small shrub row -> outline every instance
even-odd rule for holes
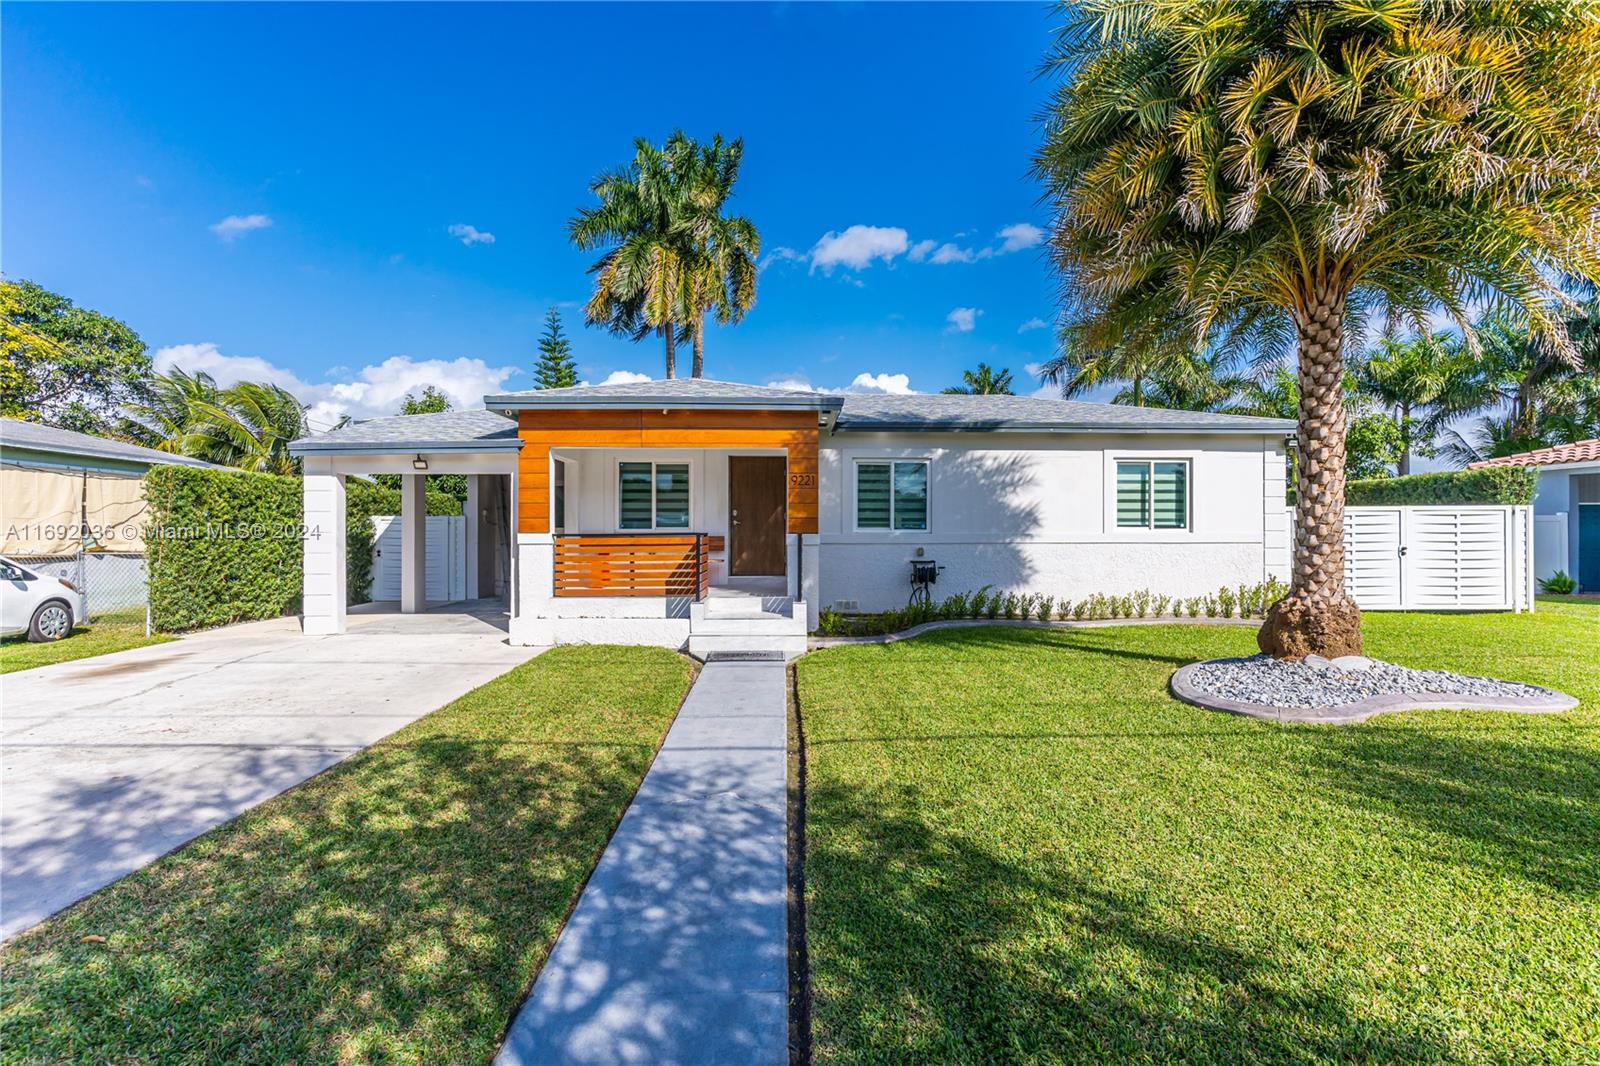
[[[1468,470],[1437,472],[1396,477],[1351,481],[1346,488],[1346,506],[1441,506],[1475,504],[1530,505],[1533,501],[1538,482],[1538,468],[1531,466],[1499,466]]]
[[[818,634],[822,636],[854,636],[892,633],[931,621],[967,619],[1065,621],[1135,618],[1262,617],[1269,606],[1288,592],[1288,586],[1274,578],[1255,585],[1223,586],[1216,593],[1192,597],[1175,597],[1145,589],[1118,595],[1096,593],[1081,600],[1010,591],[994,591],[987,585],[973,593],[957,593],[936,603],[918,604],[875,614],[847,615],[828,609],[819,615]]]

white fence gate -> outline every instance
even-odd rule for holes
[[[1529,610],[1533,603],[1533,516],[1527,506],[1475,506],[1351,507],[1345,511],[1346,589],[1363,610]]]
[[[465,516],[426,516],[425,599],[430,603],[459,601],[466,598]],[[376,539],[371,597],[375,601],[398,601],[401,597],[402,528],[398,516],[372,516]]]

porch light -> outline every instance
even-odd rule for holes
[[[412,460],[412,465],[415,470],[424,471],[428,469],[428,461],[419,454]]]

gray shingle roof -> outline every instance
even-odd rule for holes
[[[340,429],[298,439],[290,444],[290,453],[298,455],[327,452],[349,452],[362,453],[515,450],[520,447],[515,421],[505,416],[484,409],[426,414],[393,416],[354,422]]]
[[[599,407],[644,409],[660,407],[838,410],[841,397],[813,391],[759,386],[708,379],[675,378],[670,379],[545,390],[535,390],[485,396],[485,403],[489,408],[511,410],[529,408],[565,409]]]
[[[978,431],[1020,431],[1231,432],[1289,433],[1295,429],[1294,420],[1095,403],[1028,396],[919,394],[907,396],[847,395],[836,425],[837,432]]]
[[[216,465],[204,461],[96,436],[8,418],[0,418],[0,456],[22,458],[8,453],[50,453],[111,461],[118,463],[147,465],[166,464],[205,467]]]

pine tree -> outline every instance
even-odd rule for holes
[[[538,389],[567,388],[578,384],[575,362],[570,353],[570,340],[563,334],[558,310],[553,307],[548,310],[545,322],[545,329],[538,343],[540,355],[534,371]]]

